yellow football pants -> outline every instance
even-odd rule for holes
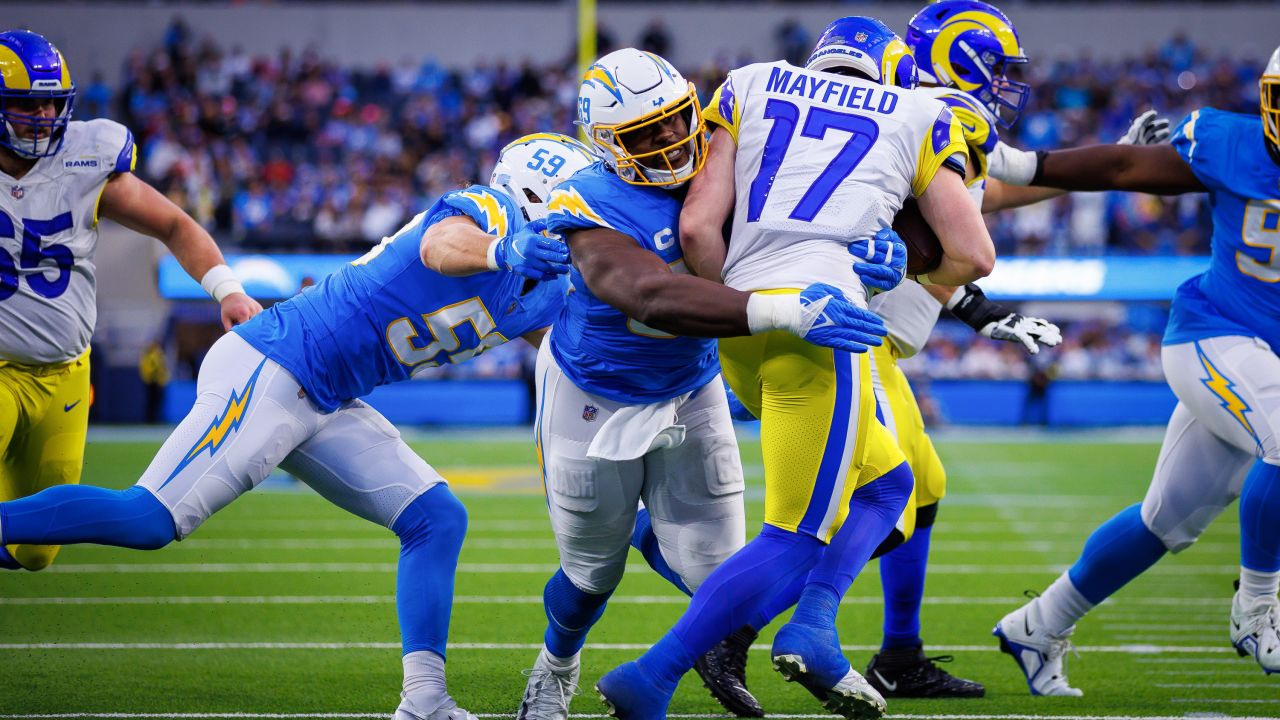
[[[852,492],[902,463],[904,458],[889,432],[876,420],[868,357],[815,346],[787,333],[776,331],[753,336],[721,339],[719,347],[723,376],[743,404],[760,419],[765,481],[765,522],[781,529],[807,534],[828,543],[845,521]]]
[[[0,501],[18,499],[55,485],[79,483],[82,468],[90,402],[89,352],[87,351],[76,360],[51,366],[30,366],[0,362]],[[9,545],[6,550],[27,570],[38,570],[50,566],[61,546],[27,545]]]
[[[897,528],[909,540],[915,528],[916,509],[935,504],[946,494],[946,473],[931,440],[925,431],[922,415],[907,378],[899,367],[897,354],[890,341],[872,350],[873,384],[885,427],[893,434],[915,477],[915,488]]]

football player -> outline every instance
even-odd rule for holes
[[[90,402],[89,345],[96,321],[95,263],[99,218],[107,218],[162,241],[184,267],[220,305],[224,328],[246,321],[261,311],[260,305],[248,297],[208,233],[167,198],[133,174],[137,151],[129,129],[109,120],[72,121],[76,89],[63,55],[45,38],[31,31],[0,31],[0,388],[0,501],[19,498],[55,485],[76,484],[80,481]],[[39,570],[51,565],[59,549],[55,544],[10,543],[0,546],[0,568]]]
[[[404,690],[395,720],[474,720],[445,691],[444,663],[455,570],[467,522],[465,510],[440,475],[405,444],[396,428],[360,398],[379,385],[408,379],[422,369],[466,360],[519,336],[536,345],[563,304],[568,256],[564,244],[540,233],[549,187],[594,160],[585,147],[568,137],[544,133],[521,138],[503,150],[489,184],[450,192],[378,246],[300,295],[278,304],[215,342],[200,369],[196,404],[164,444],[135,487],[122,491],[83,486],[59,486],[0,506],[0,540],[9,543],[95,543],[150,550],[187,537],[210,516],[259,484],[277,465],[283,467],[336,505],[392,530],[401,540],[396,600],[403,641]]]
[[[564,718],[579,675],[579,651],[622,576],[640,499],[644,501],[661,560],[695,593],[708,575],[744,544],[743,477],[712,338],[771,333],[858,353],[881,340],[881,321],[830,285],[808,284],[789,296],[742,292],[686,273],[679,243],[679,215],[685,187],[706,162],[706,138],[696,90],[674,67],[657,55],[627,48],[603,56],[584,73],[577,117],[602,160],[559,186],[551,196],[548,229],[565,237],[573,258],[572,291],[539,355],[537,439],[551,520],[560,554],[560,566],[543,593],[549,623],[517,717]],[[693,654],[700,656],[727,636],[731,627]]]
[[[1024,672],[1033,695],[1082,695],[1067,682],[1062,661],[1077,620],[1166,555],[1189,547],[1231,502],[1240,497],[1241,566],[1239,584],[1230,609],[1229,638],[1241,655],[1250,655],[1268,673],[1280,671],[1280,522],[1280,405],[1280,199],[1280,49],[1275,50],[1259,80],[1261,116],[1200,108],[1182,120],[1169,144],[1146,146],[1110,145],[1026,155],[1008,181],[1073,190],[1125,190],[1161,194],[1207,192],[1214,212],[1210,268],[1177,288],[1163,342],[1162,358],[1166,379],[1179,400],[1169,423],[1151,484],[1142,503],[1126,508],[1092,532],[1078,561],[1039,596],[1000,620],[993,631]]]
[[[944,306],[986,338],[1019,343],[1034,355],[1041,346],[1056,346],[1062,338],[1057,326],[1038,318],[1026,317],[986,298],[977,284],[955,287],[906,283],[872,298],[869,304],[886,322],[890,340],[872,352],[872,383],[883,422],[897,439],[915,476],[915,487],[907,508],[890,537],[878,548],[885,605],[883,645],[867,667],[867,679],[886,697],[981,697],[985,691],[980,683],[955,677],[941,669],[925,654],[920,634],[920,616],[932,529],[946,486],[946,473],[925,429],[919,407],[897,360],[917,354],[925,344]],[[1005,75],[1010,65],[1026,62],[1013,23],[994,6],[974,0],[943,0],[920,11],[909,23],[906,42],[918,64],[922,90],[946,103],[959,120],[968,150],[966,186],[984,212],[1025,205],[1062,194],[1060,189],[1007,186],[988,175],[1007,151],[1015,152],[997,138],[999,130],[1016,122],[1029,90]],[[819,40],[811,63],[839,66],[842,46],[860,48],[856,30],[836,21]],[[1168,136],[1167,123],[1148,113],[1136,119],[1121,142],[1151,143]]]
[[[847,63],[830,69],[806,69],[779,62],[752,65],[732,71],[707,107],[705,118],[715,126],[705,170],[694,182],[680,218],[680,240],[694,273],[738,289],[783,299],[816,281],[835,286],[861,306],[866,303],[863,282],[848,262],[850,251],[872,250],[906,198],[916,196],[947,251],[939,267],[921,280],[960,284],[990,273],[995,250],[963,182],[965,147],[959,126],[943,103],[914,91],[891,89],[879,83],[886,73],[912,75],[909,52],[882,23],[863,17],[858,32],[877,53],[846,53]],[[894,438],[876,420],[867,357],[801,343],[786,334],[770,333],[720,341],[721,364],[728,382],[747,409],[761,418],[766,488],[765,526],[755,539],[710,575],[677,625],[638,661],[615,668],[596,687],[618,718],[661,718],[678,681],[699,654],[745,619],[757,627],[796,599],[779,592],[805,577],[794,616],[774,637],[774,666],[817,696],[826,708],[847,717],[875,717],[884,711],[884,701],[849,664],[840,651],[833,621],[842,595],[901,513],[914,481]],[[732,214],[733,225],[727,253],[721,229]],[[902,279],[901,262],[887,286]]]

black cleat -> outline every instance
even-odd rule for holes
[[[926,657],[921,646],[888,650],[875,655],[868,666],[865,676],[869,683],[886,697],[915,698],[979,698],[985,695],[984,685],[973,681],[955,677],[938,667],[935,662],[952,662],[953,656]]]
[[[748,650],[759,634],[749,626],[744,626],[730,635],[727,639],[715,646],[695,662],[694,668],[714,698],[729,712],[739,717],[760,718],[766,716],[762,707],[746,687],[745,668]]]

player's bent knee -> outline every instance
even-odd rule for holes
[[[446,484],[440,483],[422,493],[406,506],[392,524],[391,528],[406,546],[429,540],[440,543],[442,547],[460,548],[468,526],[468,513],[461,501],[454,495]]]
[[[12,553],[13,557],[22,568],[29,571],[40,571],[45,569],[53,563],[61,547],[57,545],[16,545]]]
[[[128,504],[129,510],[135,514],[135,520],[131,521],[128,536],[122,545],[134,549],[151,550],[163,548],[176,539],[177,535],[175,520],[171,512],[152,492],[141,486],[134,486],[121,492],[121,500]]]

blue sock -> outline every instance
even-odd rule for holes
[[[923,598],[932,525],[925,527],[916,527],[910,539],[885,555],[880,560],[881,581],[885,607],[882,649],[917,647],[923,644],[920,635],[920,614]]]
[[[672,569],[663,556],[656,535],[653,531],[649,514],[646,508],[641,508],[637,514],[635,528],[632,536],[631,545],[640,552],[652,569],[686,595],[693,596],[691,592],[678,573]]]
[[[83,485],[59,485],[17,500],[0,503],[0,544],[62,545],[80,543],[92,543],[138,549],[159,549],[177,538],[172,513],[148,490],[138,485],[124,490],[115,490]]]
[[[1244,481],[1240,502],[1241,564],[1247,569],[1262,572],[1280,572],[1280,518],[1280,467],[1257,460]]]
[[[816,538],[765,525],[760,534],[711,573],[693,596],[688,609],[669,632],[636,662],[667,689],[673,689],[695,660],[742,625],[763,626],[762,612],[781,588],[789,587],[797,576],[806,575],[823,553],[823,543]]]
[[[450,621],[456,568],[467,525],[467,510],[445,484],[441,483],[420,495],[403,510],[391,528],[401,540],[401,548],[396,581],[396,603],[404,654],[428,649],[444,658]]]
[[[1141,518],[1141,504],[1135,504],[1123,510],[1097,528],[1085,543],[1081,556],[1068,571],[1070,581],[1085,599],[1096,605],[1154,565],[1167,551],[1165,545],[1146,527]]]
[[[549,622],[543,639],[548,652],[558,658],[571,658],[582,649],[589,631],[602,615],[613,590],[600,594],[591,594],[580,589],[572,583],[562,569],[558,569],[544,587],[544,609]]]
[[[903,463],[855,491],[852,496],[848,516],[808,578],[806,587],[791,621],[819,627],[833,627],[838,605],[854,579],[869,560],[874,551],[892,531],[906,504],[914,484],[914,478],[907,463]],[[815,586],[824,587],[821,592]]]

